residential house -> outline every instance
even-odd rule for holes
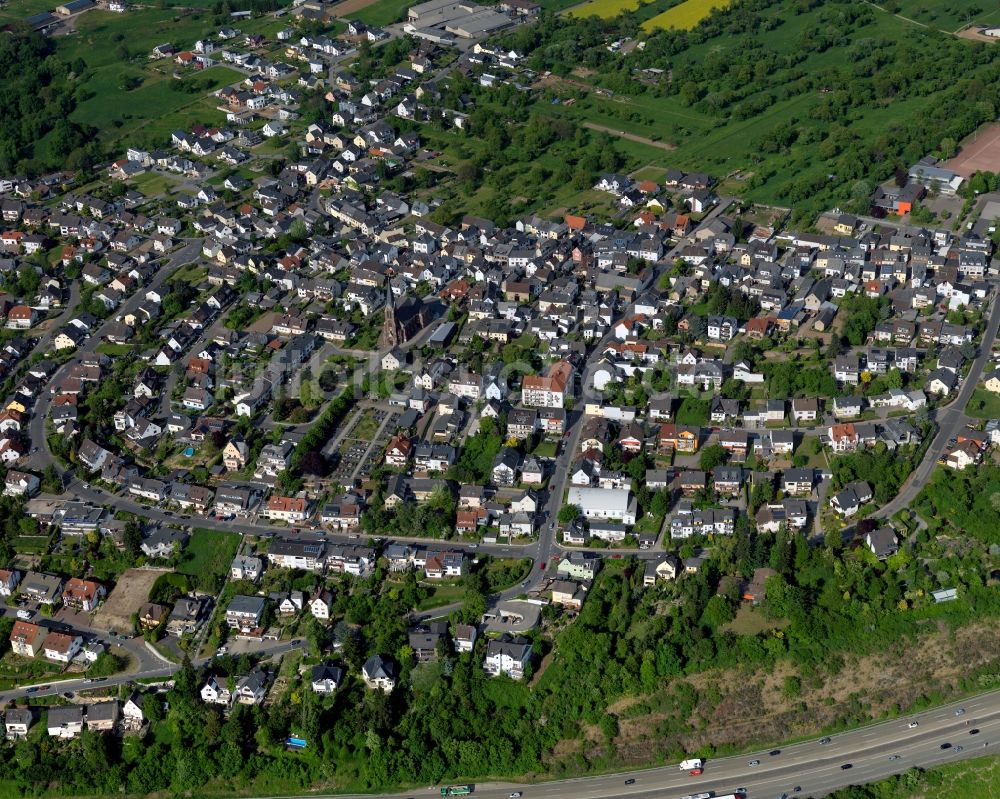
[[[226,679],[215,675],[210,675],[201,689],[200,694],[202,701],[208,704],[216,704],[225,706],[229,706],[232,701],[232,693],[229,688]]]
[[[96,609],[98,604],[106,595],[106,590],[102,584],[93,581],[72,577],[66,581],[63,589],[62,598],[64,605],[81,610],[85,612],[90,612]]]
[[[44,637],[43,652],[46,659],[56,662],[67,664],[75,657],[80,650],[83,642],[82,637],[78,635],[58,632],[50,632]]]
[[[33,719],[32,708],[24,707],[12,707],[7,710],[4,715],[5,731],[7,740],[12,741],[26,738]]]
[[[395,686],[395,664],[389,659],[379,655],[373,655],[362,665],[362,676],[366,686],[370,689],[376,689],[387,693],[392,691]]]
[[[47,731],[49,736],[60,738],[72,738],[82,733],[84,728],[84,705],[69,705],[67,706],[51,706],[47,712]]]
[[[659,559],[646,561],[644,569],[643,582],[644,586],[650,587],[661,581],[670,581],[675,579],[679,573],[681,568],[681,564],[678,558],[670,552],[668,554]]]
[[[877,558],[883,561],[895,554],[899,548],[897,536],[891,527],[882,527],[866,533],[864,540],[866,544]]]
[[[121,714],[123,731],[136,731],[141,730],[145,722],[144,701],[143,696],[137,692],[133,692],[123,705]],[[160,701],[155,694],[150,694],[150,701],[156,702]]]
[[[500,638],[489,641],[484,665],[485,672],[493,677],[504,673],[512,679],[519,680],[523,678],[532,656],[532,645],[527,639],[505,633]]]
[[[42,645],[47,634],[46,628],[27,622],[18,620],[14,623],[9,639],[13,653],[24,657],[33,658],[42,652]]]
[[[86,726],[88,730],[96,732],[112,732],[117,728],[120,716],[120,707],[117,699],[93,703],[86,706]]]
[[[232,629],[237,629],[243,632],[249,632],[259,627],[263,617],[266,601],[264,597],[254,596],[235,595],[226,610],[225,617],[228,626]]]
[[[249,705],[258,705],[262,703],[266,695],[267,679],[267,673],[260,668],[256,668],[238,680],[232,697],[240,704]]]
[[[335,693],[343,681],[343,668],[332,664],[320,664],[313,667],[310,678],[312,690],[316,693],[326,695]]]
[[[253,556],[241,555],[237,555],[231,565],[231,579],[236,580],[248,580],[255,583],[259,578],[263,569],[263,562],[260,558]]]

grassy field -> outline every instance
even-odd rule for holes
[[[105,342],[97,346],[96,351],[101,354],[107,355],[110,357],[115,357],[127,355],[132,351],[132,346],[127,344],[114,344],[109,342]]]
[[[407,9],[414,4],[409,0],[377,0],[374,3],[356,12],[349,14],[349,18],[361,20],[369,25],[384,26],[405,18]]]
[[[1000,797],[1000,758],[989,756],[946,765],[920,772],[913,770],[903,775],[870,785],[864,795],[883,799],[966,799],[970,797]],[[836,792],[836,796],[841,796],[841,792]]]
[[[24,554],[43,554],[48,551],[49,541],[49,536],[28,536],[22,535],[16,537],[13,542],[14,549],[17,553]]]
[[[983,3],[978,0],[908,0],[900,5],[899,13],[905,17],[947,31],[954,31],[970,24],[993,24],[1000,21],[1000,7],[992,3]]]
[[[579,5],[578,0],[540,0],[539,4],[543,10],[554,12],[559,12],[575,5]]]
[[[186,129],[198,121],[204,124],[222,124],[226,117],[216,109],[216,102],[206,96],[207,92],[239,80],[243,76],[227,67],[217,66],[196,75],[204,90],[193,94],[173,89],[175,78],[150,76],[136,89],[126,90],[121,87],[119,77],[124,72],[115,65],[98,71],[86,85],[96,94],[77,107],[72,117],[77,121],[97,127],[111,141],[127,141],[141,129],[142,138],[149,145],[164,145],[172,131],[178,128]]]
[[[642,26],[644,30],[649,31],[659,28],[689,30],[693,28],[716,8],[724,8],[731,4],[731,0],[687,0],[646,21]]]
[[[201,529],[195,529],[184,550],[181,561],[177,568],[178,572],[194,576],[205,573],[222,575],[227,572],[236,553],[240,539],[239,534]]]
[[[986,419],[1000,418],[1000,396],[980,387],[976,387],[966,409],[966,413],[973,418]]]
[[[0,7],[0,22],[5,23],[21,19],[46,11],[52,11],[58,3],[51,0],[14,0],[14,2],[9,2]]]
[[[733,621],[726,625],[724,629],[737,635],[757,635],[768,630],[786,627],[789,622],[784,619],[773,621],[767,620],[760,611],[747,604],[741,604]]]
[[[925,799],[963,799],[976,796],[991,797],[1000,796],[1000,761],[995,757],[986,757],[963,763],[946,766],[930,772],[925,780],[929,784],[918,792],[908,793],[907,797],[921,796]]]
[[[567,15],[577,17],[597,16],[606,19],[612,18],[624,11],[631,11],[639,8],[639,0],[588,0],[590,1],[566,11]]]
[[[172,129],[189,127],[196,122],[213,125],[224,123],[225,119],[208,93],[243,78],[241,74],[222,65],[202,72],[187,72],[179,81],[173,77],[175,66],[170,60],[149,61],[148,56],[154,46],[169,42],[182,48],[192,47],[195,41],[215,29],[214,17],[200,10],[161,8],[145,8],[125,15],[96,10],[81,15],[76,21],[77,32],[58,39],[58,57],[71,64],[80,59],[86,65],[85,79],[79,93],[82,99],[72,115],[72,120],[97,127],[104,144],[132,143],[163,147]],[[242,32],[271,35],[282,26],[282,20],[267,16],[238,21]],[[128,78],[138,85],[128,89]]]
[[[179,186],[179,180],[169,175],[158,172],[148,172],[139,175],[129,180],[129,185],[147,197],[154,198],[170,192]]]

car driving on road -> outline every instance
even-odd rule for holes
[[[829,737],[824,737],[819,740],[819,744],[823,745],[830,744],[833,740]]]
[[[913,729],[918,727],[918,722],[916,721],[911,721],[908,725],[908,729]]]
[[[752,759],[754,760],[749,761],[748,766],[753,767],[757,767],[760,763],[761,762],[757,759]]]

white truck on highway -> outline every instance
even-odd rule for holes
[[[704,760],[700,758],[693,758],[691,759],[686,759],[680,763],[680,770],[687,771],[702,769],[704,764]]]

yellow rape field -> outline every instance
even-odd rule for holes
[[[623,11],[630,11],[639,8],[639,0],[589,0],[589,1],[568,10],[567,15],[581,18],[595,15],[605,19],[613,18]]]
[[[732,0],[686,0],[678,5],[646,21],[642,26],[644,30],[649,31],[659,28],[688,30],[693,28],[714,10],[726,8],[731,4]]]

